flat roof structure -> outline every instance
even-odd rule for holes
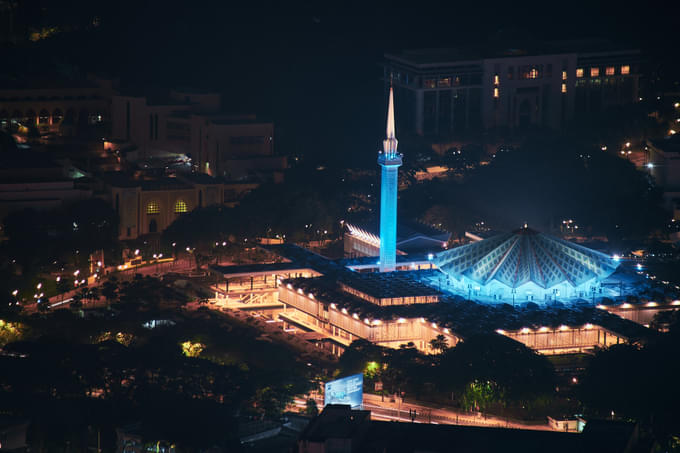
[[[216,274],[224,278],[240,277],[245,276],[254,276],[267,275],[305,270],[307,268],[296,263],[292,262],[284,262],[282,263],[270,263],[256,264],[234,265],[227,266],[219,265],[210,265],[209,269],[211,273]]]
[[[439,301],[440,292],[428,285],[421,282],[417,271],[396,271],[387,273],[364,273],[346,272],[339,277],[338,284],[344,290],[376,305],[397,305],[419,303],[434,303]]]

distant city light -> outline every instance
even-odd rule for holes
[[[647,168],[652,169],[654,168],[654,164],[650,162],[650,163],[647,164]]]

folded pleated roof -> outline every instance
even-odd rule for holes
[[[565,282],[575,287],[595,278],[600,279],[606,278],[616,270],[618,263],[605,254],[528,228],[523,228],[510,233],[503,233],[481,241],[462,246],[437,254],[434,261],[442,271],[457,278],[464,276],[482,285],[488,284],[495,280],[511,288],[516,288],[531,282],[542,288],[549,288]]]

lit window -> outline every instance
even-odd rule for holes
[[[590,76],[593,77],[598,77],[599,75],[599,68],[597,67],[591,67],[590,70]]]
[[[613,67],[607,67],[605,73],[608,76],[614,75],[615,73],[615,68]]]
[[[436,80],[434,79],[425,79],[423,83],[425,88],[435,88],[436,86]]]
[[[443,78],[439,79],[438,84],[439,87],[450,87],[451,85],[451,78],[449,77],[445,77],[447,78]]]
[[[583,77],[584,76],[584,72],[583,68],[577,68],[576,71],[576,77],[579,78]]]
[[[568,71],[564,70],[562,72],[562,80],[567,80],[567,72]]]
[[[494,85],[498,86],[500,82],[500,78],[498,74],[497,74],[495,75],[494,76]]]
[[[630,74],[630,66],[628,65],[624,65],[622,66],[621,67],[621,74],[624,75]]]
[[[538,77],[538,71],[536,68],[532,68],[529,73],[529,78],[532,79],[537,79]]]
[[[177,213],[185,213],[189,210],[185,201],[181,199],[180,199],[176,201],[174,208],[174,212]]]
[[[562,83],[561,86],[561,91],[562,93],[566,93],[567,91],[567,87],[566,83]]]
[[[495,98],[499,98],[499,90],[496,86],[493,91],[493,97]]]
[[[146,213],[149,214],[159,214],[160,212],[160,206],[158,202],[156,201],[150,201],[147,205],[146,209]]]

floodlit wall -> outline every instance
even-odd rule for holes
[[[361,338],[388,347],[398,347],[402,344],[413,342],[417,348],[426,352],[432,352],[428,342],[440,335],[444,335],[449,346],[453,346],[460,340],[446,328],[441,328],[421,318],[400,318],[396,320],[363,319],[356,313],[352,313],[344,309],[339,309],[333,304],[326,304],[317,300],[312,296],[291,287],[279,286],[279,297],[280,301],[299,311],[301,319],[308,324],[316,326],[333,336],[342,338],[350,342],[355,339]]]
[[[367,301],[380,306],[399,305],[421,304],[426,303],[434,303],[439,302],[439,295],[410,296],[404,297],[378,298],[370,295],[344,284],[338,285],[345,291]]]
[[[465,277],[458,279],[449,276],[447,283],[454,288],[463,293],[467,292],[471,297],[480,296],[488,297],[503,302],[512,301],[514,296],[514,302],[525,302],[529,301],[539,303],[549,302],[556,300],[579,298],[587,299],[593,296],[593,290],[595,290],[595,295],[600,297],[602,290],[595,278],[576,286],[564,282],[549,288],[543,288],[531,282],[525,284],[513,289],[505,285],[494,280],[485,285],[479,283]]]
[[[537,329],[524,328],[518,331],[507,331],[501,330],[497,332],[513,339],[542,354],[559,354],[575,352],[582,352],[599,347],[607,347],[615,344],[624,343],[628,340],[620,335],[596,325],[588,324],[581,327],[562,326],[556,329],[544,327]]]

